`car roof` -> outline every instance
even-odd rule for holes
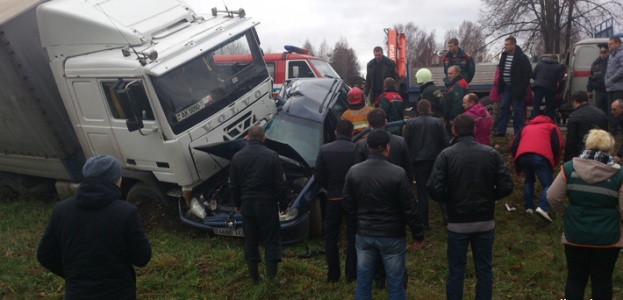
[[[279,113],[282,113],[318,122],[322,122],[323,118],[327,110],[338,97],[332,97],[334,93],[339,92],[339,89],[342,85],[342,80],[335,78],[301,78],[289,82],[285,87],[286,101]]]

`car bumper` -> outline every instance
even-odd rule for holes
[[[233,226],[227,226],[227,221],[231,219],[230,214],[226,213],[222,213],[218,215],[199,220],[195,218],[191,218],[184,215],[181,202],[179,205],[179,217],[182,223],[189,225],[193,227],[208,231],[209,234],[213,235],[236,236],[240,237],[242,229],[242,216],[238,213],[233,214]],[[282,244],[292,244],[300,241],[304,239],[308,236],[309,230],[310,213],[308,212],[292,220],[281,222],[281,238]]]

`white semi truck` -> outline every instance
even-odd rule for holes
[[[263,58],[255,28],[258,23],[246,17],[244,11],[212,11],[212,15],[198,15],[183,2],[176,0],[56,0],[52,1],[22,0],[6,0],[0,14],[0,185],[7,185],[21,192],[56,183],[57,190],[73,187],[82,179],[81,168],[88,157],[103,154],[113,155],[121,162],[124,194],[129,201],[184,199],[187,205],[206,180],[224,168],[227,161],[194,148],[240,138],[249,127],[271,117],[277,111],[272,96],[272,82]],[[252,60],[239,63],[218,63],[229,60],[220,58],[236,54],[250,55]]]

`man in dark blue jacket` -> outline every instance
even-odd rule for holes
[[[337,125],[337,140],[324,145],[320,149],[316,161],[316,166],[314,172],[315,178],[327,192],[327,198],[325,210],[325,251],[328,267],[327,282],[337,282],[340,277],[340,264],[338,242],[342,218],[346,219],[346,229],[347,247],[345,271],[347,283],[356,279],[356,256],[355,243],[356,223],[353,215],[345,213],[342,203],[343,197],[342,193],[346,174],[350,168],[357,162],[354,154],[355,144],[351,142],[353,130],[353,124],[347,120],[340,120]]]
[[[534,93],[533,106],[531,117],[533,119],[540,114],[540,109],[543,98],[545,98],[545,115],[549,117],[550,119],[555,120],[555,102],[554,104],[555,95],[560,93],[564,78],[564,70],[558,61],[558,56],[552,54],[551,56],[542,58],[533,70],[532,77],[534,80],[532,87]]]
[[[106,155],[100,155],[88,159],[82,170],[85,178],[81,183],[75,196],[61,202],[56,205],[37,250],[37,259],[46,268],[55,274],[65,279],[65,299],[136,299],[136,278],[133,266],[143,267],[151,260],[151,248],[147,239],[141,229],[136,207],[121,199],[121,168],[119,162],[113,157]]]

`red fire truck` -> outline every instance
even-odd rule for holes
[[[273,97],[277,96],[285,80],[296,78],[315,77],[322,77],[341,78],[329,63],[321,58],[308,55],[308,50],[297,47],[286,45],[284,53],[274,53],[264,54],[264,59],[268,68],[270,75],[273,79]],[[214,58],[216,62],[223,63],[232,62],[230,63],[238,62],[242,64],[250,60],[250,56],[246,55],[216,55]]]

